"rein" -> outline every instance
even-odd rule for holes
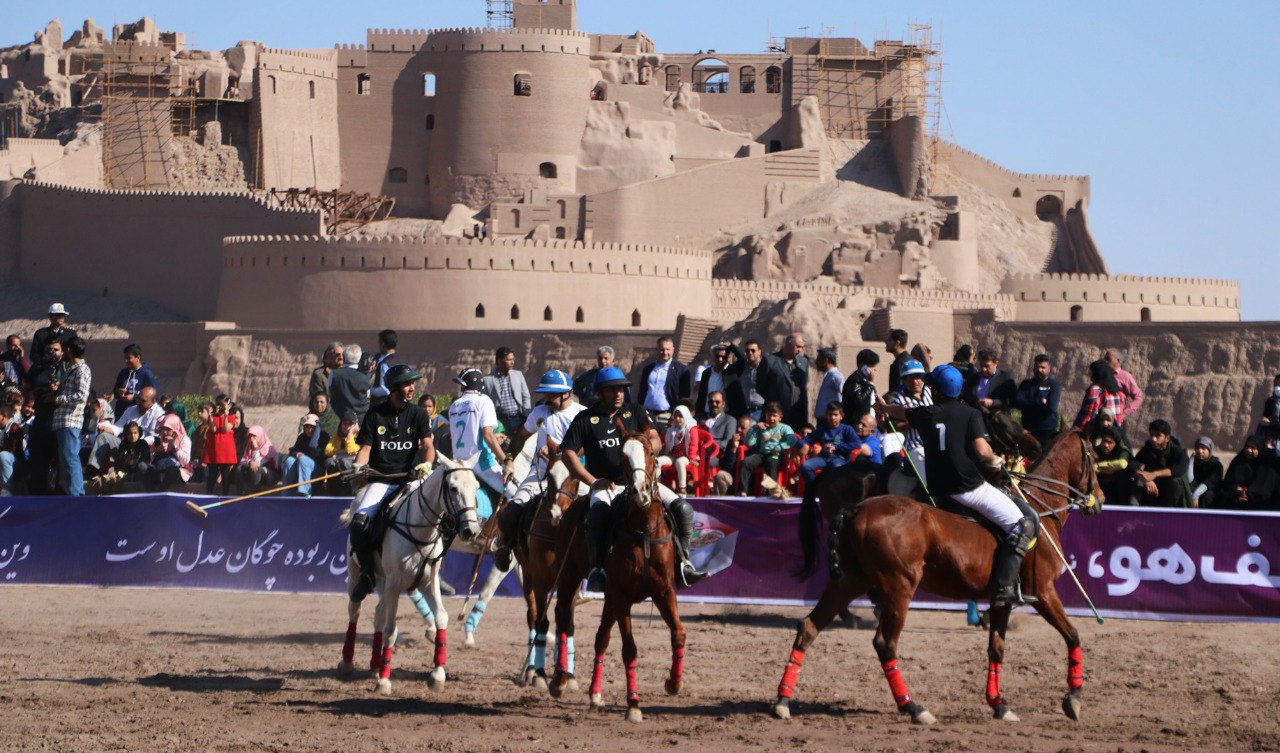
[[[419,524],[411,524],[403,520],[399,511],[393,512],[387,527],[420,548],[427,548],[443,538],[445,544],[440,555],[434,558],[427,558],[424,554],[424,564],[434,564],[444,557],[451,545],[467,510],[457,502],[449,491],[447,480],[450,475],[457,472],[475,472],[470,468],[450,468],[445,470],[444,475],[440,482],[440,498],[442,511],[438,514],[427,505],[427,496],[420,486],[415,492],[418,502],[419,511],[427,522]],[[412,533],[415,528],[429,528],[428,540],[419,539]],[[402,509],[407,509],[410,503],[408,499]]]
[[[1075,508],[1090,508],[1097,504],[1095,495],[1080,489],[1064,481],[1028,472],[1006,471],[1006,475],[1013,479],[1018,479],[1023,487],[1028,487],[1048,495],[1066,500],[1066,505],[1038,513],[1039,518],[1053,517],[1057,519],[1060,514]],[[1091,488],[1096,477],[1096,468],[1094,460],[1088,448],[1086,439],[1081,435],[1077,435],[1081,448],[1081,470],[1085,474],[1084,485]]]

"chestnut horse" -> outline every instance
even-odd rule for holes
[[[595,661],[590,692],[591,708],[603,708],[603,675],[605,656],[614,622],[618,625],[622,641],[622,657],[626,672],[627,692],[627,721],[640,722],[643,717],[639,705],[637,673],[637,648],[632,629],[631,612],[633,605],[651,597],[671,633],[672,664],[664,689],[672,696],[682,689],[684,653],[686,635],[678,613],[675,584],[676,557],[671,526],[667,522],[657,488],[657,463],[647,434],[628,434],[618,422],[619,433],[623,436],[622,452],[632,475],[632,482],[613,501],[612,547],[606,558],[607,589],[599,627],[595,640]]]
[[[897,663],[897,645],[913,595],[920,587],[936,595],[962,600],[983,598],[987,593],[996,542],[995,537],[979,523],[904,497],[879,496],[840,511],[832,525],[831,578],[815,609],[800,623],[773,712],[780,718],[789,718],[791,701],[806,650],[842,608],[866,592],[879,609],[879,620],[873,643],[900,713],[909,714],[915,723],[932,724],[937,719],[911,697]],[[1041,519],[1041,536],[1058,543],[1071,508],[1079,506],[1085,515],[1099,512],[1102,501],[1092,448],[1081,432],[1062,433],[1022,481],[1019,487]],[[1024,561],[1020,575],[1024,592],[1035,597],[1034,608],[1064,637],[1068,651],[1067,693],[1062,702],[1065,714],[1078,721],[1082,703],[1083,670],[1080,637],[1067,617],[1054,583],[1065,569],[1053,545],[1033,548]],[[996,719],[1018,721],[999,690],[1005,638],[1011,607],[990,610],[989,659],[985,697]]]

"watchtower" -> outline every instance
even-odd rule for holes
[[[513,0],[514,28],[528,28],[577,30],[576,0]]]

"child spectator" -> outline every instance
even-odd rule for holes
[[[700,479],[705,475],[708,451],[713,455],[718,454],[719,449],[707,431],[695,422],[688,407],[679,404],[672,413],[671,424],[666,431],[662,456],[658,458],[659,470],[674,466],[675,482],[674,491],[683,496],[690,494],[689,478],[691,467],[694,475]]]
[[[140,425],[131,421],[125,428],[120,445],[110,452],[116,481],[140,481],[147,477],[152,461],[152,448],[143,440]]]
[[[739,496],[749,496],[751,487],[752,476],[757,468],[764,467],[766,475],[776,481],[782,450],[795,446],[798,440],[791,427],[782,422],[783,413],[781,404],[776,402],[768,402],[762,410],[762,421],[754,426],[747,434],[746,439],[747,454],[743,459],[738,470]]]
[[[205,453],[211,437],[213,404],[209,402],[204,402],[197,405],[197,419],[195,423],[195,429],[191,432],[193,461],[195,468],[196,476],[207,479],[208,470],[204,464]]]
[[[308,414],[303,418],[301,430],[289,451],[289,455],[284,462],[284,484],[287,485],[309,481],[316,475],[315,471],[323,462],[325,449],[329,442],[329,434],[319,427],[319,415]],[[311,497],[311,483],[305,483],[298,487],[298,492],[306,497]]]
[[[236,426],[233,432],[235,451],[235,457],[242,458],[248,446],[248,434],[249,426],[246,421],[243,408],[240,404],[231,404],[230,413],[236,420]]]
[[[1096,466],[1100,487],[1108,504],[1119,505],[1132,505],[1132,476],[1129,468],[1132,458],[1131,453],[1123,443],[1119,430],[1112,426],[1100,430],[1095,436],[1097,459]]]
[[[213,494],[217,483],[221,481],[221,494],[229,497],[237,459],[236,446],[234,432],[239,424],[236,415],[231,412],[229,398],[225,395],[218,395],[215,399],[212,413],[205,424],[202,461],[206,468],[205,477],[205,494]]]
[[[336,473],[347,473],[351,471],[357,454],[359,450],[359,444],[356,440],[359,428],[354,410],[348,410],[342,417],[338,432],[333,435],[325,448],[324,454],[326,458],[325,467],[325,475]],[[336,480],[331,480],[328,486],[332,489],[340,488]]]
[[[168,490],[184,485],[192,476],[191,455],[191,443],[179,418],[175,415],[169,414],[164,417],[158,432],[158,437],[152,453],[152,462],[148,477],[151,490]]]
[[[756,423],[750,416],[744,416],[737,420],[735,431],[727,443],[718,460],[718,470],[713,480],[713,491],[718,496],[724,496],[728,494],[734,485],[740,450],[745,452],[745,444],[747,435]]]
[[[135,403],[136,398],[144,388],[150,387],[158,391],[159,386],[149,366],[142,362],[142,349],[137,344],[128,344],[123,351],[124,367],[118,373],[113,389],[114,411],[121,416],[127,408]]]
[[[1210,508],[1215,506],[1221,490],[1224,472],[1221,462],[1213,454],[1214,444],[1209,437],[1200,437],[1196,442],[1193,450],[1191,490],[1193,506]]]
[[[810,434],[800,439],[796,449],[806,454],[800,469],[806,484],[812,483],[817,474],[826,469],[834,469],[847,464],[859,444],[857,433],[853,427],[843,423],[843,409],[839,400],[833,400],[826,407],[822,425]]]
[[[0,496],[10,496],[13,491],[13,482],[18,461],[18,457],[21,453],[22,432],[20,423],[16,417],[12,402],[6,401],[0,404]]]
[[[262,426],[252,426],[247,431],[246,449],[238,465],[239,494],[243,495],[275,485],[279,479],[277,452]]]

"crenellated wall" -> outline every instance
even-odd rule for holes
[[[17,201],[19,278],[26,283],[48,288],[98,293],[105,290],[149,297],[179,315],[194,319],[213,319],[221,273],[222,241],[226,236],[272,229],[282,233],[321,233],[323,216],[317,211],[272,208],[249,193],[208,192],[97,190],[28,182],[16,185],[12,199]]]
[[[1012,296],[1017,302],[1016,320],[1027,322],[1058,322],[1083,321],[1136,322],[1240,321],[1239,282],[1226,280],[1119,275],[1046,274],[1009,276],[1002,284],[1002,293]]]
[[[341,183],[340,144],[337,113],[337,56],[335,52],[313,52],[266,49],[259,54],[254,79],[253,128],[261,188],[301,188],[314,187],[324,190],[335,190]]]
[[[1088,176],[1075,175],[1032,174],[1015,172],[969,150],[947,141],[937,140],[934,145],[939,163],[946,166],[948,170],[1001,200],[1022,218],[1029,220],[1038,220],[1037,204],[1044,196],[1056,196],[1060,201],[1062,210],[1070,209],[1081,201],[1088,207],[1090,196],[1090,180]]]
[[[557,329],[610,330],[672,329],[679,314],[703,318],[710,314],[711,252],[636,244],[594,244],[560,241],[434,239],[408,238],[356,239],[309,236],[251,236],[226,239],[216,317],[246,326],[286,329],[421,329],[528,330]]]
[[[834,309],[869,310],[889,307],[916,309],[925,308],[948,312],[990,311],[997,319],[1011,319],[1016,313],[1013,297],[1004,294],[988,295],[955,290],[926,290],[898,287],[870,287],[846,286],[831,282],[796,282],[714,279],[711,286],[712,304],[712,318],[726,325],[744,319],[762,302],[784,300],[796,292],[817,302],[824,307]]]

